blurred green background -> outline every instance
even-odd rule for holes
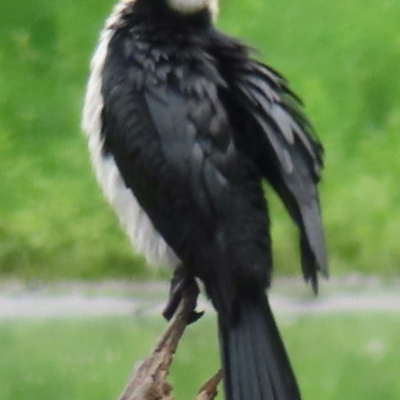
[[[92,175],[84,138],[80,133],[80,114],[89,61],[104,19],[113,4],[111,0],[17,0],[2,0],[0,4],[0,270],[2,276],[28,279],[158,277],[158,271],[146,272],[142,258],[133,256],[130,246],[113,213],[106,203]],[[393,0],[278,1],[262,0],[245,1],[223,0],[218,24],[223,30],[241,38],[261,51],[260,57],[282,72],[304,100],[309,114],[326,149],[326,169],[321,187],[323,211],[332,274],[336,275],[356,271],[390,276],[398,272],[400,257],[400,156],[400,87],[398,83],[400,67],[400,2]],[[298,273],[297,233],[276,198],[272,200],[275,255],[278,274]]]
[[[48,320],[42,321],[14,321],[0,324],[0,400],[114,400],[121,394],[135,363],[149,353],[164,326],[161,320],[145,318],[134,319],[109,317],[101,319]],[[398,400],[400,392],[399,368],[400,342],[398,319],[394,314],[338,315],[338,314],[277,318],[301,388],[303,400]],[[207,316],[188,329],[180,344],[173,366],[170,380],[177,400],[193,400],[199,387],[219,369],[217,334],[214,322]]]
[[[101,193],[92,174],[84,138],[80,132],[80,115],[89,61],[105,17],[112,6],[112,0],[0,0],[0,277],[37,280],[133,278],[140,279],[161,277],[160,272],[146,269],[142,258],[133,255],[128,241]],[[326,150],[326,166],[321,194],[332,276],[355,272],[378,274],[390,279],[398,273],[400,225],[400,87],[398,83],[400,67],[400,3],[396,0],[332,0],[324,1],[222,0],[218,24],[223,30],[241,38],[260,50],[260,57],[285,75],[303,99]],[[159,318],[109,318],[0,321],[0,400],[35,399],[80,400],[116,398],[123,388],[134,361],[148,353],[164,325]],[[394,313],[277,316],[305,399],[377,400],[398,400],[400,391],[399,381],[400,337],[398,316]],[[180,347],[172,375],[179,399],[190,399],[197,388],[218,366],[215,325],[211,318],[206,317],[188,331]],[[272,197],[276,273],[298,276],[297,233],[279,202]]]

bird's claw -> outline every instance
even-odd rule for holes
[[[185,292],[190,292],[196,299],[199,293],[199,288],[194,277],[189,274],[183,266],[178,266],[175,271],[172,280],[171,278],[170,292],[169,299],[162,313],[164,317],[167,321],[170,321],[175,313],[180,303]],[[194,323],[204,315],[204,311],[198,312],[193,310],[188,320],[188,325]]]

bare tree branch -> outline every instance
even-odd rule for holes
[[[180,304],[174,316],[167,327],[150,356],[137,367],[130,378],[126,388],[121,396],[118,400],[174,400],[172,394],[172,386],[166,381],[173,358],[179,342],[185,330],[190,317],[196,306],[198,292],[194,290],[188,290],[184,294]],[[221,370],[216,375],[204,384],[197,395],[196,400],[210,400],[214,399],[217,393],[217,387],[222,377]]]
[[[213,400],[216,396],[218,392],[217,389],[218,385],[220,382],[222,378],[222,370],[219,370],[213,377],[204,384],[203,385],[199,391],[198,395],[195,400]]]

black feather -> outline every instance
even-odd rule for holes
[[[235,127],[236,142],[238,147],[251,158],[281,198],[300,231],[300,247],[302,255],[302,267],[305,279],[312,282],[315,291],[317,287],[317,270],[328,276],[326,249],[321,218],[318,194],[316,186],[319,180],[322,166],[322,147],[316,138],[310,123],[300,109],[301,101],[289,88],[286,79],[269,67],[249,58],[249,50],[238,42],[216,31],[213,39],[211,49],[220,62],[222,76],[229,85],[229,90],[220,90],[232,122]]]
[[[235,318],[228,322],[220,318],[219,323],[221,350],[224,369],[224,383],[227,400],[242,400],[246,399],[259,400],[300,400],[301,398],[297,383],[281,338],[269,307],[268,300],[261,292],[255,295],[239,297],[235,304]]]

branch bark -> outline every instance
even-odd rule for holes
[[[190,317],[196,306],[198,292],[188,290],[184,294],[177,310],[149,357],[136,367],[124,391],[119,400],[174,400],[172,393],[172,387],[167,381],[168,374],[177,348],[180,340],[185,330]],[[202,386],[199,391],[196,400],[210,400],[214,399],[217,393],[217,387],[222,378],[222,372],[218,371],[215,375]]]

